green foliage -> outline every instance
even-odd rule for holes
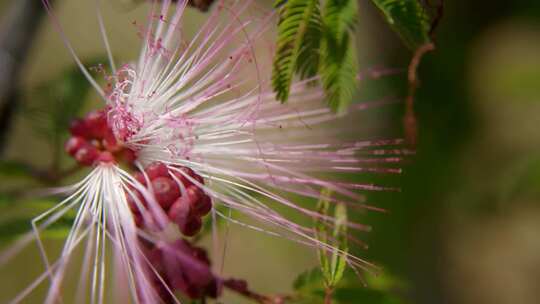
[[[340,203],[335,206],[334,216],[335,220],[335,225],[333,235],[334,240],[336,240],[337,244],[337,249],[332,252],[330,273],[331,275],[327,279],[327,285],[331,287],[335,286],[342,278],[347,265],[347,254],[348,250],[347,233],[347,210],[344,204]]]
[[[272,73],[272,84],[278,100],[285,102],[289,98],[290,87],[295,74],[304,79],[319,75],[326,93],[329,105],[334,111],[343,112],[351,101],[356,88],[356,78],[357,66],[355,58],[356,54],[352,36],[352,31],[357,19],[357,2],[353,0],[326,0],[322,11],[319,0],[276,0],[275,5],[279,9],[278,38]]]
[[[324,279],[320,268],[314,268],[300,274],[295,280],[293,284],[294,290],[300,292],[309,292],[314,289],[321,288],[323,287],[322,283]]]
[[[323,17],[325,28],[325,32],[334,40],[338,41],[343,40],[350,30],[353,30],[357,21],[358,13],[357,1],[345,0],[326,0],[324,8]]]
[[[337,112],[344,112],[352,100],[357,84],[356,77],[357,73],[356,50],[354,44],[352,30],[357,20],[357,1],[353,0],[327,0],[323,13],[324,32],[320,50],[321,55],[320,70],[321,80],[327,96],[330,107]]]
[[[322,19],[319,2],[318,0],[317,3],[309,19],[298,54],[295,71],[300,77],[302,79],[310,78],[317,75],[320,61],[320,50],[321,38],[323,27]]]
[[[276,52],[273,64],[272,83],[277,99],[282,102],[287,101],[295,71],[300,71],[301,74],[306,76],[313,75],[316,70],[309,61],[318,46],[318,38],[320,30],[320,13],[318,0],[290,0],[285,3],[281,0],[279,0],[274,4],[279,7],[278,39]],[[300,59],[300,55],[307,56],[309,57]]]
[[[391,276],[383,274],[377,277],[368,277],[368,285],[364,286],[360,280],[353,271],[349,270],[344,272],[344,278],[335,286],[332,298],[332,304],[355,304],[359,303],[376,304],[405,304],[406,302],[399,297],[395,295],[395,292],[403,288],[401,281]],[[299,275],[296,279],[293,286],[296,293],[291,303],[296,304],[323,304],[325,296],[325,279],[323,274],[319,268],[314,268]]]
[[[329,214],[330,204],[329,199],[332,193],[331,190],[324,188],[321,192],[320,197],[317,204],[317,212],[322,215],[326,216]],[[315,223],[316,236],[317,240],[323,243],[328,243],[328,239],[329,233],[327,226],[323,220],[316,220]],[[321,270],[325,277],[331,276],[329,263],[327,253],[324,249],[319,249],[318,253]]]
[[[414,50],[420,46],[430,41],[429,33],[430,27],[430,17],[426,10],[418,0],[371,0],[381,12],[385,18],[386,21],[401,38],[408,48]]]
[[[309,78],[318,75],[326,94],[328,104],[336,113],[344,112],[352,100],[357,87],[356,77],[358,68],[354,38],[354,31],[358,16],[358,0],[275,0],[274,5],[279,11],[277,47],[273,65],[272,78],[272,85],[278,100],[286,103],[290,93],[290,87],[296,73],[301,79]],[[430,41],[429,35],[430,25],[429,14],[418,0],[371,0],[382,13],[386,21],[398,34],[409,48],[413,50]]]
[[[320,71],[322,83],[325,90],[330,108],[336,112],[341,113],[345,111],[352,100],[356,87],[356,82],[357,68],[354,49],[351,45],[350,39],[348,36],[340,42],[330,37],[325,38],[321,46],[321,58]]]
[[[327,250],[319,249],[319,258],[321,267],[321,271],[323,275],[326,287],[331,289],[339,283],[347,266],[347,254],[348,250],[347,241],[347,212],[346,207],[342,204],[337,204],[334,209],[334,217],[335,223],[333,231],[330,232],[327,225],[321,220],[315,221],[316,236],[319,241],[335,246],[330,255]],[[332,193],[329,189],[323,189],[319,200],[317,206],[318,213],[325,216],[329,216],[330,204],[329,199]]]
[[[321,192],[317,205],[317,212],[326,217],[333,216],[335,225],[331,227],[321,219],[315,221],[316,240],[332,245],[335,249],[331,251],[320,249],[319,254],[320,266],[307,271],[299,275],[295,281],[293,286],[296,293],[291,302],[297,304],[323,304],[328,293],[332,298],[332,303],[337,304],[367,303],[374,304],[404,304],[402,300],[393,294],[396,291],[406,288],[402,281],[395,277],[384,273],[374,276],[368,276],[367,280],[359,278],[357,272],[347,267],[347,254],[348,250],[347,239],[347,209],[344,204],[331,202],[332,191],[325,188]],[[367,281],[367,286],[363,284]]]

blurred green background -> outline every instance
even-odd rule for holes
[[[373,232],[359,236],[371,246],[358,254],[381,266],[385,272],[403,282],[395,293],[407,303],[443,304],[496,303],[538,303],[540,296],[540,130],[537,126],[540,121],[540,1],[485,1],[453,0],[445,3],[444,16],[437,31],[436,51],[425,56],[418,70],[421,84],[414,102],[420,131],[417,153],[403,164],[403,174],[398,177],[374,177],[372,181],[402,188],[400,193],[369,193],[367,202],[390,211],[384,214],[373,212],[357,215],[360,222],[372,224]],[[225,273],[248,279],[253,288],[263,293],[288,293],[297,274],[317,264],[316,254],[300,246],[232,226]],[[64,70],[72,66],[72,61],[49,21],[44,20],[23,71],[23,108],[41,103],[44,97],[37,88],[61,76]],[[368,1],[360,1],[360,27],[358,45],[361,69],[373,66],[405,68],[412,56]],[[104,57],[92,1],[57,1],[57,11],[78,54],[86,61]],[[18,114],[10,134],[8,148],[1,159],[22,160],[38,165],[50,162],[52,157],[48,144],[50,138],[35,135],[25,114]],[[107,4],[104,13],[108,24],[114,52],[119,58],[135,58],[139,43],[129,20],[144,20],[144,9]],[[43,270],[36,248],[29,248],[11,264],[0,268],[0,302],[7,301]],[[404,97],[406,93],[406,74],[367,83],[365,90],[378,96],[394,95]],[[401,136],[403,111],[401,105],[374,113],[386,136]],[[185,21],[187,31],[194,32],[206,15],[190,9]],[[0,190],[8,193],[17,182],[0,173]],[[225,298],[224,303],[243,303],[240,298]],[[10,0],[0,3],[0,16],[9,5]],[[37,294],[24,303],[40,303]],[[383,303],[377,300],[362,301],[359,297],[357,303]],[[53,250],[61,243],[53,241],[48,246]]]

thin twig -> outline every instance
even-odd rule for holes
[[[436,10],[430,26],[429,35],[431,39],[431,42],[426,43],[417,48],[413,55],[408,68],[408,94],[406,99],[404,121],[403,120],[404,125],[406,141],[409,146],[414,148],[416,146],[418,139],[418,127],[416,117],[414,111],[414,100],[416,91],[419,85],[419,80],[417,75],[417,71],[423,56],[427,53],[436,49],[435,44],[435,30],[439,25],[444,13],[444,0],[440,0],[439,4],[436,6]]]
[[[417,143],[417,136],[418,132],[416,118],[414,112],[414,101],[415,93],[418,87],[418,83],[417,70],[422,58],[427,52],[435,50],[435,45],[431,42],[425,44],[421,46],[416,50],[412,59],[409,65],[408,72],[408,81],[409,85],[408,94],[405,105],[406,109],[405,111],[404,122],[405,134],[408,145],[412,147],[415,147]]]
[[[332,304],[333,289],[331,288],[326,288],[325,291],[325,295],[324,304]]]

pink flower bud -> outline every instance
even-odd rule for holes
[[[103,139],[103,145],[105,149],[112,152],[116,152],[121,151],[122,147],[118,142],[115,137],[115,136],[110,129],[107,129],[107,130]]]
[[[180,231],[186,236],[190,237],[196,235],[201,230],[202,226],[202,222],[201,218],[195,215],[191,216],[191,218],[190,216],[184,226],[179,226]]]
[[[79,136],[71,136],[65,144],[65,151],[69,154],[73,156],[74,156],[77,151],[83,146],[87,144],[87,141],[83,138]]]
[[[88,126],[86,124],[85,120],[81,119],[74,119],[70,124],[70,129],[69,127],[70,132],[73,136],[77,136],[89,139],[90,138],[90,134]]]
[[[158,177],[168,177],[169,175],[169,171],[167,167],[164,163],[160,162],[153,162],[145,168],[145,172],[146,172],[150,180],[152,180]]]
[[[92,145],[87,143],[87,144],[82,145],[77,151],[74,156],[74,157],[80,164],[88,166],[92,165],[97,159],[99,155],[99,150],[98,152],[97,148]]]
[[[157,201],[164,209],[168,209],[175,201],[180,195],[180,191],[179,187],[175,181],[170,178],[166,177],[157,177],[152,180],[152,188],[154,192]]]
[[[190,203],[181,197],[172,204],[168,212],[168,217],[169,215],[170,220],[177,224],[181,228],[187,226],[187,223],[192,215]]]
[[[198,190],[200,194],[200,198],[195,202],[197,203],[192,203],[192,207],[195,213],[200,216],[204,216],[208,214],[212,208],[212,202],[210,196],[209,196],[200,189],[196,189]],[[194,187],[193,185],[192,188]]]
[[[104,110],[95,110],[88,113],[85,118],[84,121],[89,133],[92,138],[100,139],[105,137],[108,127],[106,113]]]

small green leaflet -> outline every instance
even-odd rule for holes
[[[320,74],[323,87],[324,88],[328,104],[333,111],[339,113],[344,113],[347,109],[352,100],[357,87],[357,79],[356,81],[357,71],[356,52],[351,42],[349,35],[344,35],[343,39],[337,40],[333,37],[326,34],[321,44]]]
[[[334,216],[335,220],[335,224],[333,236],[334,240],[336,240],[338,246],[337,247],[339,250],[334,250],[332,254],[331,263],[331,275],[329,279],[328,285],[332,287],[336,285],[342,278],[347,265],[347,254],[348,250],[347,239],[347,211],[346,206],[342,203],[338,203],[335,207]]]
[[[332,191],[326,188],[321,191],[320,197],[317,204],[317,212],[326,217],[329,213],[330,205],[329,198],[331,197]],[[315,222],[315,227],[317,240],[323,243],[328,243],[328,228],[323,220],[317,219]],[[327,253],[325,250],[319,249],[318,251],[319,261],[321,268],[322,273],[324,274],[325,278],[331,276],[330,266]]]
[[[353,30],[357,20],[357,12],[358,8],[356,0],[326,0],[321,10],[321,0],[276,0],[274,5],[279,11],[277,47],[273,65],[272,78],[272,85],[278,101],[286,102],[289,97],[291,84],[296,73],[302,80],[318,75],[325,91],[328,104],[334,111],[342,113],[346,110],[351,101],[356,90],[356,77],[357,71],[356,52],[353,40]]]
[[[423,44],[430,42],[429,32],[430,30],[430,17],[424,6],[417,0],[371,0],[374,4],[382,13],[386,21],[401,38],[408,48],[414,51]]]
[[[316,70],[316,65],[308,65],[309,58],[301,58],[300,55],[312,54],[317,51],[320,28],[320,19],[319,0],[290,0],[284,3],[283,0],[277,0],[275,6],[279,8],[278,36],[276,53],[274,57],[272,76],[272,85],[276,94],[276,98],[282,102],[286,102],[289,96],[290,88],[295,72],[298,71],[306,76],[314,74]]]
[[[343,113],[351,102],[357,87],[356,75],[358,70],[353,32],[358,16],[358,0],[275,0],[275,7],[279,10],[279,14],[277,47],[273,65],[272,78],[272,85],[278,100],[285,103],[289,97],[291,84],[296,73],[303,79],[318,75],[326,94],[327,101],[331,109],[339,113]],[[387,22],[401,38],[408,48],[415,50],[420,46],[429,42],[430,16],[419,0],[371,0],[381,12]]]
[[[348,250],[347,241],[347,208],[341,203],[337,203],[334,208],[334,229],[330,232],[327,225],[321,220],[317,220],[315,223],[316,234],[319,241],[333,245],[336,248],[329,254],[325,249],[320,249],[318,253],[322,272],[326,287],[333,288],[338,284],[342,277],[347,264],[347,254]],[[318,213],[325,216],[329,216],[330,204],[330,198],[332,194],[331,190],[325,188],[321,192],[320,198],[317,205],[317,209]]]

